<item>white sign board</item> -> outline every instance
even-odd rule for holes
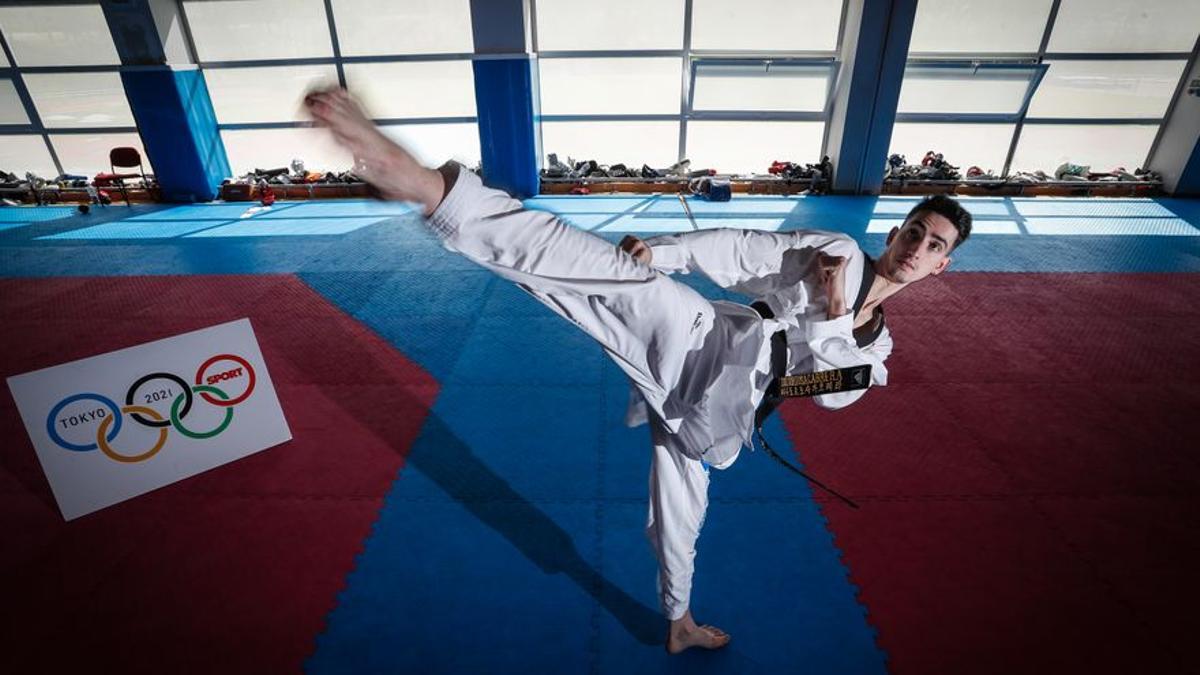
[[[63,516],[70,520],[292,439],[249,319],[240,320],[8,378],[9,386]]]

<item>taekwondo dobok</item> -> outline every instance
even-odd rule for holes
[[[653,448],[646,533],[659,561],[658,587],[662,610],[669,620],[680,619],[688,610],[697,540],[708,506],[709,466],[724,470],[735,461],[742,447],[751,447],[755,415],[772,381],[781,374],[805,373],[870,364],[872,385],[885,385],[892,342],[879,307],[857,330],[855,316],[874,279],[873,263],[847,234],[818,231],[769,232],[715,229],[648,238],[652,254],[650,266],[602,239],[567,224],[551,213],[528,210],[506,193],[483,186],[478,176],[451,162],[440,169],[447,191],[427,222],[447,248],[512,281],[595,339],[632,382],[631,400],[626,419],[630,425],[649,423]],[[846,257],[844,290],[847,313],[828,319],[828,297],[810,272],[819,255]],[[755,299],[753,306],[707,299],[670,275],[695,272],[705,275],[717,285]],[[826,408],[843,408],[865,393],[862,389],[817,395],[812,400]],[[786,372],[772,372],[772,338],[786,345]]]

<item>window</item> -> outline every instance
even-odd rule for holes
[[[43,136],[38,134],[24,134],[20,135],[0,135],[0,170],[15,174],[22,179],[27,171],[42,176],[56,176],[59,172],[50,154]]]
[[[602,3],[582,3],[575,0],[538,0],[536,4],[537,46],[539,51],[632,50],[680,50],[683,46],[683,30],[684,0],[656,0],[652,2],[637,0],[608,0]]]
[[[790,0],[741,0],[735,3],[724,0],[693,0],[692,49],[699,51],[710,50],[764,52],[812,51],[829,52],[836,50],[843,7],[842,0],[809,0],[805,2]]]
[[[369,113],[379,118],[470,117],[476,116],[473,68],[469,60],[349,64],[345,66],[347,86],[358,95]]]
[[[544,115],[637,114],[667,114],[678,115],[680,108],[681,59],[677,58],[572,58],[568,59],[547,59],[540,62],[539,75],[541,86],[541,110]]]
[[[1142,166],[1148,155],[1157,130],[1157,125],[1077,125],[1028,123],[1023,127],[1012,165],[1014,170],[1042,170],[1050,174],[1064,162],[1091,166],[1093,171],[1103,172],[1123,166],[1129,173]]]
[[[52,134],[50,138],[65,173],[86,175],[90,176],[102,172],[109,172],[111,168],[109,153],[113,148],[127,146],[135,147],[141,153],[147,173],[153,173],[137,133],[115,133],[113,134]]]
[[[27,171],[44,178],[53,178],[64,172],[87,175],[109,170],[108,152],[119,145],[141,146],[119,71],[119,58],[99,2],[30,3],[0,7],[0,29],[12,52],[14,64],[0,57],[10,69],[0,78],[0,125],[7,126],[0,134],[0,169],[23,176]],[[28,109],[22,91],[28,94]]]
[[[568,0],[538,0],[536,16],[542,149],[562,159],[595,159],[598,163],[664,168],[687,156],[695,167],[710,167],[725,173],[765,172],[774,159],[816,162],[820,156],[831,85],[837,74],[837,51],[844,0],[750,0],[732,5],[714,0],[663,0],[650,3],[618,0],[593,7]],[[786,140],[782,146],[771,134],[781,134]],[[690,4],[691,27],[685,24]]]
[[[1036,118],[1160,118],[1164,116],[1178,82],[1186,65],[1186,61],[1093,61],[1065,60],[1049,62],[1049,70],[1030,106],[1028,116]]]
[[[473,165],[479,161],[479,151],[471,54],[473,50],[469,0],[188,0],[184,4],[231,167],[236,176],[260,168],[285,167],[294,159],[302,159],[309,170],[341,172],[350,169],[353,159],[333,142],[326,131],[311,128],[302,104],[304,94],[316,87],[343,84],[355,92],[378,123],[414,120],[420,124],[384,127],[386,132],[416,139],[413,152],[443,161],[450,156]]]
[[[824,128],[823,122],[749,121],[693,121],[688,126],[688,155],[693,169],[715,168],[722,172],[745,174],[767,174],[772,161],[794,161],[814,163],[820,157]]]
[[[746,60],[741,62],[700,61],[695,63],[695,77],[692,89],[693,111],[800,111],[819,112],[825,109],[832,77],[831,67],[827,65],[807,65],[784,62],[778,63],[768,60],[754,61]]]
[[[1053,1],[1049,0],[1007,0],[1003,3],[992,0],[919,0],[909,47],[910,54],[948,54],[1037,53]]]
[[[91,4],[29,5],[0,8],[0,27],[3,31],[19,67],[43,66],[96,65],[119,65],[120,61],[99,2]]]
[[[664,168],[677,161],[679,129],[679,121],[650,121],[562,122],[544,121],[542,125],[542,146],[545,153],[556,153],[561,161],[566,162],[569,157],[579,160],[594,159],[602,164],[623,163],[639,169],[644,162],[655,168]]]
[[[11,125],[25,125],[29,123],[29,119],[25,109],[19,98],[15,87],[11,79],[0,79],[0,124]]]
[[[910,164],[919,164],[926,153],[931,150],[943,154],[946,161],[955,166],[964,174],[969,167],[974,165],[998,175],[1002,171],[1015,129],[1015,124],[918,123],[896,123],[893,130],[889,154],[897,153],[904,155]]]
[[[397,54],[472,53],[474,48],[469,0],[333,0],[332,4],[342,56],[355,56]]]
[[[330,34],[323,0],[190,0],[183,3],[199,59],[203,62],[314,57],[333,57]]]
[[[119,74],[115,72],[79,73],[25,74],[24,80],[43,124],[46,128],[83,127],[134,127],[134,121]]]
[[[1121,53],[1148,52],[1190,52],[1200,29],[1200,4],[1192,0],[1157,0],[1153,2],[1130,2],[1126,0],[1062,0],[1048,48],[1048,52],[1092,52]]]
[[[221,124],[294,121],[307,120],[301,106],[305,93],[317,85],[337,84],[337,74],[334,65],[311,66],[281,66],[241,68],[222,68],[205,70],[205,76],[216,116]]]
[[[977,66],[966,64],[941,63],[924,65],[909,65],[905,71],[898,107],[898,113],[951,114],[979,114],[1018,115],[1034,81],[1038,75],[1038,68],[1030,66]]]
[[[1138,3],[1121,0],[1062,0],[1051,17],[1052,0],[1014,0],[1001,4],[985,0],[921,0],[918,6],[891,149],[917,162],[927,149],[937,149],[953,164],[1010,172],[1040,170],[1050,174],[1063,162],[1132,169],[1144,162],[1186,68],[1187,57],[1200,33],[1200,3],[1184,0]],[[954,72],[951,59],[972,68]]]

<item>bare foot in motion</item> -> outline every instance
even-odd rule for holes
[[[440,202],[444,186],[443,179],[437,171],[424,167],[403,148],[382,133],[365,113],[357,101],[340,87],[310,92],[305,98],[305,106],[317,124],[330,130],[337,141],[352,153],[355,161],[354,172],[377,188],[386,199],[418,202],[424,206],[426,215],[431,213]]]
[[[715,627],[706,625],[697,625],[688,611],[684,616],[677,620],[671,621],[666,647],[667,651],[671,654],[677,654],[689,648],[696,647],[713,650],[724,647],[731,641],[731,637],[726,633]]]

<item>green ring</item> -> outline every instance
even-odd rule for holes
[[[225,419],[217,428],[207,432],[195,432],[185,428],[178,415],[180,405],[187,397],[176,397],[171,408],[171,423],[179,432],[188,437],[196,439],[204,439],[213,437],[224,431],[232,421],[233,411],[231,407],[226,409]],[[206,392],[215,394],[224,400],[229,400],[230,396],[216,387],[204,385],[196,385],[191,388],[195,393]]]

